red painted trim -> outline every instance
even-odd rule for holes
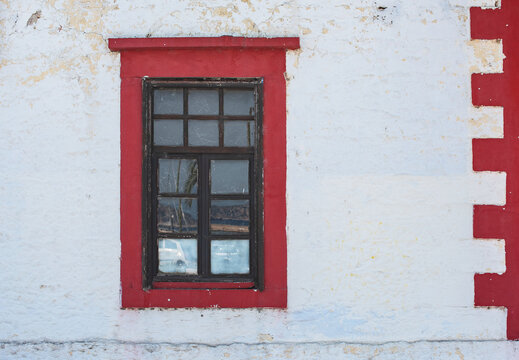
[[[214,47],[200,46],[211,43],[211,39],[193,39],[200,43],[197,48],[191,49],[156,50],[152,47],[142,48],[138,51],[121,51],[121,258],[122,307],[228,307],[232,308],[269,307],[285,308],[287,304],[287,260],[286,227],[286,138],[285,47],[231,46]],[[141,261],[142,167],[142,82],[143,76],[159,77],[262,77],[264,81],[264,112],[263,120],[264,142],[263,146],[264,158],[264,290],[226,288],[224,283],[214,284],[214,289],[185,288],[185,283],[170,284],[167,289],[165,283],[156,283],[157,287],[146,291],[142,289]],[[261,44],[261,39],[241,39],[245,43]],[[154,39],[130,39],[146,42]],[[274,39],[263,39],[267,44]],[[225,38],[225,43],[235,40]]]
[[[504,74],[472,74],[472,101],[474,106],[503,106],[505,101],[506,101],[508,88],[507,88]]]
[[[506,207],[493,205],[475,205],[473,213],[474,219],[473,232],[474,238],[485,239],[501,239],[505,237],[506,229],[508,225]]]
[[[503,74],[473,74],[472,79],[472,88],[473,104],[477,106],[504,106],[504,139],[473,139],[473,167],[475,171],[507,171],[506,187],[506,206],[474,205],[474,238],[504,239],[506,251],[506,271],[503,275],[493,274],[476,274],[474,279],[475,287],[475,306],[504,306],[508,308],[507,327],[507,338],[519,340],[519,135],[519,48],[517,44],[519,40],[519,8],[516,0],[502,0],[501,9],[489,9],[471,8],[471,34],[473,39],[502,39],[505,57]]]
[[[300,46],[298,37],[257,38],[223,36],[221,37],[189,37],[167,38],[110,38],[108,44],[110,51],[136,50],[169,49],[191,49],[210,48],[214,49],[235,48],[249,48],[298,50]]]
[[[506,145],[503,139],[486,138],[484,139],[473,139],[472,143],[473,157],[473,169],[476,171],[506,171],[510,155],[506,151]]]

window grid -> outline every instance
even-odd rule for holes
[[[261,156],[261,106],[262,100],[261,79],[233,80],[213,80],[203,79],[197,80],[145,79],[143,85],[143,97],[145,104],[144,145],[144,154],[143,169],[145,192],[143,199],[145,216],[143,252],[143,273],[145,284],[152,288],[152,282],[234,282],[253,283],[255,288],[262,288],[262,179]],[[158,272],[158,241],[165,238],[180,239],[198,239],[198,274],[166,274]],[[157,203],[159,198],[189,198],[198,203],[198,229],[197,234],[188,233],[157,231]],[[198,188],[196,194],[160,193],[158,187],[158,159],[196,159],[198,167]],[[224,160],[249,160],[248,182],[249,194],[210,194],[210,162],[217,159]],[[239,240],[249,239],[249,260],[250,272],[246,274],[211,274],[211,240]],[[249,200],[249,233],[215,234],[210,232],[210,205],[212,200]],[[254,115],[224,115],[224,89],[254,89],[255,103]],[[153,145],[153,121],[160,120],[183,120],[183,146]],[[224,146],[224,121],[236,121],[254,121],[255,137],[253,146]],[[218,120],[218,146],[189,146],[189,120]],[[218,115],[189,115],[189,90],[194,89],[207,89],[218,89]],[[153,114],[153,98],[154,90],[164,90],[181,88],[183,92],[183,114]]]

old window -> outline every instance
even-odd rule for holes
[[[286,50],[299,49],[299,38],[264,38],[219,37],[215,38],[141,38],[109,39],[109,49],[120,52],[121,68],[121,300],[123,308],[183,307],[192,308],[222,307],[233,308],[268,307],[285,308],[287,303],[286,180],[286,97],[285,62]]]
[[[262,237],[262,170],[261,149],[262,79],[151,79],[143,80],[143,98],[145,102],[144,123],[144,217],[145,221],[144,276],[147,286],[151,288],[158,282],[183,282],[186,288],[192,283],[214,283],[210,286],[217,289],[222,281],[227,288],[233,284],[237,286],[262,289],[260,273]]]

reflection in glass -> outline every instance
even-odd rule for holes
[[[249,200],[211,200],[210,217],[210,229],[212,234],[246,233],[249,232]]]
[[[154,114],[183,114],[183,89],[169,89],[167,90],[154,90]]]
[[[254,140],[255,130],[253,121],[224,121],[224,146],[254,146]]]
[[[208,89],[200,90],[202,89],[190,89],[188,97],[188,110],[189,114],[198,115],[218,115],[219,111],[219,101],[218,90]]]
[[[219,146],[219,139],[218,120],[189,120],[188,134],[189,140],[188,142],[190,146]]]
[[[214,194],[235,194],[233,193],[247,194],[249,190],[249,160],[211,160],[210,178],[211,184],[211,193]]]
[[[247,90],[225,89],[224,92],[224,115],[254,115],[255,110],[254,97],[254,90]]]
[[[211,240],[211,274],[246,274],[250,272],[249,261],[249,240]]]
[[[175,193],[192,194],[197,193],[197,186],[198,170],[197,161],[194,159],[159,159],[159,193]]]
[[[196,199],[184,198],[158,198],[157,220],[158,232],[196,233],[198,224],[197,201]]]
[[[156,145],[183,146],[183,120],[154,120],[154,130],[153,128],[154,144]]]
[[[187,239],[159,239],[158,246],[159,271],[164,273],[183,274],[197,274],[197,240]]]

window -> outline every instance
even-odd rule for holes
[[[109,49],[120,52],[121,64],[121,295],[123,308],[168,307],[224,307],[235,308],[268,307],[285,308],[287,303],[286,181],[286,131],[285,50],[299,48],[299,38],[221,38],[175,38],[109,39]]]
[[[143,80],[144,118],[144,177],[143,198],[145,202],[143,218],[145,237],[143,257],[145,287],[152,288],[162,282],[182,282],[187,289],[191,283],[211,283],[211,288],[232,287],[263,289],[259,266],[262,262],[262,164],[261,147],[262,79],[147,79]]]

